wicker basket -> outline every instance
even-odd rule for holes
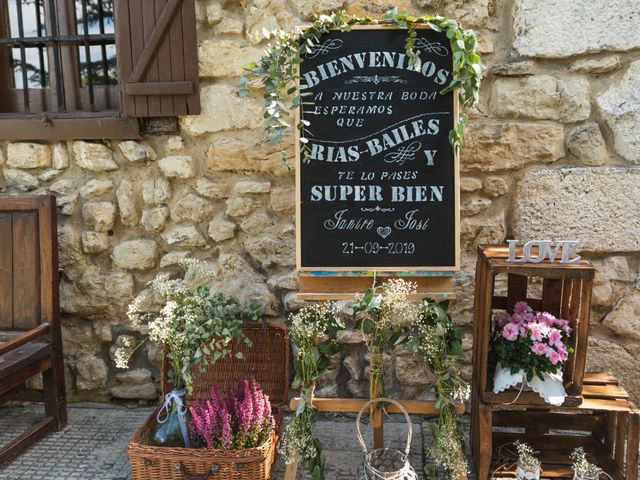
[[[268,480],[275,460],[276,447],[283,418],[283,410],[289,395],[289,343],[286,329],[272,324],[247,324],[244,328],[245,335],[253,341],[252,347],[237,343],[233,343],[233,351],[243,351],[244,359],[239,361],[231,356],[218,361],[201,373],[198,368],[194,369],[194,390],[189,402],[208,397],[212,384],[223,390],[236,384],[241,378],[254,378],[260,383],[264,392],[270,397],[276,421],[276,430],[269,441],[256,448],[240,450],[226,450],[149,446],[149,438],[156,421],[157,410],[147,420],[141,429],[135,433],[128,448],[133,480]],[[166,380],[167,364],[163,364],[163,394],[169,390]]]

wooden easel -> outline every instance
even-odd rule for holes
[[[357,413],[369,401],[365,399],[339,398],[314,398],[313,404],[319,412],[346,413]],[[397,400],[409,414],[434,415],[439,413],[434,401]],[[371,416],[370,422],[374,437],[374,448],[383,448],[384,444],[384,426],[383,411],[380,409],[376,409]],[[297,459],[293,463],[289,464],[285,472],[284,480],[295,480],[297,475],[298,467],[299,463]],[[389,405],[385,408],[387,413],[402,413],[395,405]],[[294,398],[290,403],[290,408],[293,412],[297,409],[299,398]],[[464,404],[461,403],[457,405],[457,410],[459,414],[464,413],[465,409]],[[466,480],[467,476],[459,477],[459,480]]]

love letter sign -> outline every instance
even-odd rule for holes
[[[523,263],[527,262],[534,263],[539,263],[548,258],[552,263],[560,252],[560,263],[567,264],[576,263],[580,261],[581,257],[576,254],[580,242],[573,240],[566,240],[555,242],[548,240],[532,240],[525,243],[523,247],[523,254],[521,258],[516,258],[516,252],[517,240],[507,240],[509,247],[509,253],[508,262],[519,263]],[[532,251],[534,247],[537,247],[537,256]]]

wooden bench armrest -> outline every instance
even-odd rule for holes
[[[41,325],[31,330],[26,332],[22,335],[0,345],[0,355],[4,354],[28,343],[35,339],[44,335],[49,332],[50,325],[47,323]]]

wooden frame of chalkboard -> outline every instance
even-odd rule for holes
[[[379,274],[379,272],[394,272],[400,275],[432,276],[434,277],[451,275],[460,268],[460,214],[459,209],[460,203],[459,180],[459,155],[448,142],[448,131],[457,121],[459,114],[459,103],[456,91],[443,96],[439,92],[445,85],[432,86],[431,100],[438,101],[433,92],[437,90],[437,95],[441,97],[450,96],[450,99],[444,99],[450,102],[451,108],[450,122],[440,135],[441,146],[443,145],[442,136],[446,139],[452,164],[447,166],[448,170],[450,195],[449,200],[451,209],[449,220],[449,231],[439,246],[443,247],[442,243],[449,241],[446,257],[448,261],[444,261],[439,264],[432,262],[428,264],[402,264],[394,265],[387,262],[378,264],[374,261],[364,264],[360,262],[348,263],[337,265],[328,263],[310,262],[305,261],[303,250],[302,205],[302,170],[303,166],[300,148],[300,131],[296,128],[295,164],[296,172],[296,262],[298,271],[302,274],[311,275],[318,274],[325,278],[333,272],[343,278],[349,276],[369,276]],[[363,31],[387,31],[394,30],[402,35],[398,35],[402,40],[406,39],[406,30],[390,25],[364,25],[352,27],[352,32],[342,32],[338,34],[339,30],[335,30],[336,35],[346,35]],[[371,190],[360,186],[360,194],[376,195]],[[429,31],[436,33],[425,25],[417,27],[420,37],[420,32]],[[300,117],[300,106],[295,112],[295,124],[298,124]],[[426,71],[435,77],[438,71],[437,66]],[[391,82],[403,80],[393,76],[388,76],[384,79]],[[395,244],[401,249],[413,242],[401,242]],[[388,231],[382,230],[377,234],[384,239]],[[371,251],[381,247],[379,242],[371,242],[374,246]],[[433,46],[433,39],[426,38],[426,44]],[[431,198],[438,199],[437,192],[431,191]],[[343,248],[360,248],[360,244],[356,246],[350,245]],[[330,43],[323,53],[329,53],[331,45]],[[407,131],[399,133],[393,132],[397,135],[405,135]],[[327,74],[326,68],[322,75]],[[334,128],[345,130],[337,126]],[[398,53],[398,58],[403,54]],[[317,122],[317,118],[311,122]],[[451,59],[450,55],[446,58]]]

